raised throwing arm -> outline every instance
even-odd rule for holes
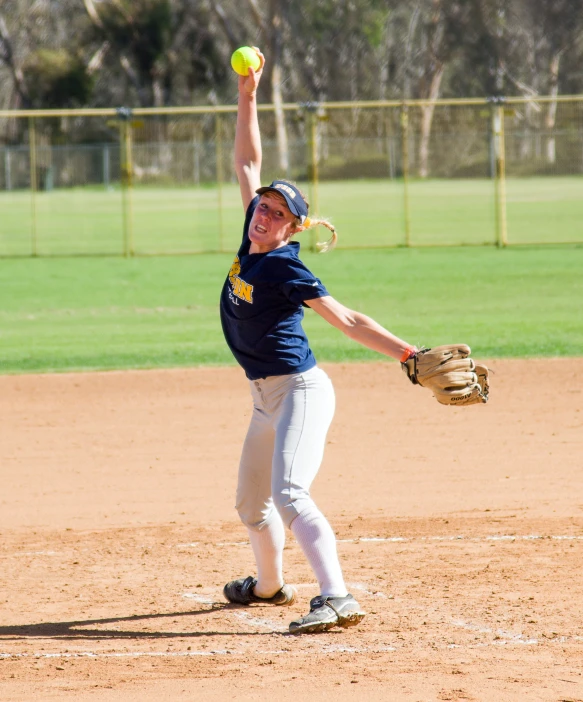
[[[234,155],[234,164],[239,184],[244,210],[246,211],[257,190],[261,185],[260,175],[261,171],[262,153],[261,140],[257,112],[256,93],[265,61],[263,54],[254,46],[261,61],[260,68],[256,72],[250,67],[248,76],[239,76],[238,83],[238,106]]]

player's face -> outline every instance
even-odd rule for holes
[[[289,210],[284,199],[273,193],[267,192],[262,195],[253,215],[249,228],[249,237],[251,242],[250,253],[264,253],[286,245],[290,237],[296,230],[296,218]]]

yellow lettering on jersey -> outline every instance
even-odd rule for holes
[[[239,279],[241,283],[240,289],[237,294],[240,298],[245,300],[250,303],[253,303],[252,296],[253,286]]]
[[[233,294],[243,300],[253,304],[252,294],[253,292],[253,286],[240,279],[238,275],[241,270],[240,262],[236,256],[229,271],[229,280],[232,286]]]
[[[234,285],[234,279],[239,273],[241,269],[240,263],[238,257],[235,257],[235,258],[229,272],[229,279],[232,285]]]

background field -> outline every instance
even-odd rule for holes
[[[0,310],[0,372],[6,372],[187,366],[234,363],[222,337],[218,313],[219,291],[233,257],[230,253],[186,257],[22,259],[0,260],[0,287],[3,295]],[[305,253],[304,259],[340,301],[368,314],[412,343],[429,345],[462,340],[471,344],[475,354],[488,357],[579,356],[583,348],[583,325],[581,315],[583,295],[583,246],[499,250],[494,248],[404,249],[373,251],[335,251],[327,255]],[[379,356],[352,342],[307,310],[305,325],[319,361],[369,360]]]
[[[90,254],[121,254],[124,250],[124,195],[118,186],[107,189],[85,187],[58,190],[33,194],[23,191],[0,193],[0,256],[29,255],[35,248],[38,255]],[[136,187],[131,194],[131,218],[133,229],[133,249],[138,253],[173,253],[187,251],[230,251],[236,247],[241,234],[242,216],[238,186],[229,183],[219,191],[213,187],[152,188]],[[494,180],[485,179],[433,179],[409,182],[410,242],[414,245],[453,245],[494,243],[496,239]],[[403,182],[398,180],[359,180],[321,183],[316,193],[305,186],[316,213],[332,219],[340,233],[340,247],[402,246],[406,241]],[[509,178],[507,182],[508,239],[511,244],[567,242],[583,242],[583,177],[554,177]]]

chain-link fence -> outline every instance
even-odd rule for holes
[[[583,96],[530,99],[385,102],[285,105],[277,115],[272,105],[259,106],[263,144],[263,182],[282,176],[296,181],[309,197],[312,212],[333,220],[338,230],[341,248],[583,242]],[[194,108],[0,112],[0,256],[53,255],[161,254],[234,250],[241,236],[242,210],[233,165],[236,107]]]

